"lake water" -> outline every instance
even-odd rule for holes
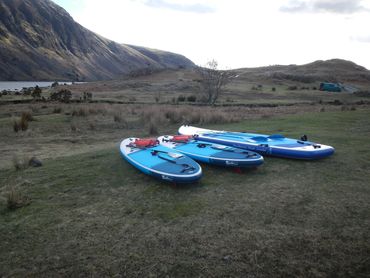
[[[30,87],[34,87],[37,85],[40,87],[48,87],[55,82],[37,81],[0,81],[0,92],[3,90],[12,90],[12,91],[16,90],[20,90],[25,87],[27,88]],[[73,83],[71,82],[58,82],[59,84],[63,84],[65,83],[69,85]]]

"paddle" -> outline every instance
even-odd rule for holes
[[[251,152],[246,151],[242,151],[238,152],[237,149],[231,147],[225,146],[225,148],[221,147],[219,147],[216,145],[207,143],[191,142],[191,144],[198,144],[199,149],[200,148],[203,148],[207,146],[211,146],[210,147],[217,150],[230,152],[234,153],[238,153],[247,154],[248,157],[253,157],[258,155],[255,153],[251,154]]]
[[[192,166],[185,163],[181,164],[176,163],[176,160],[175,160],[159,155],[156,154],[160,153],[164,153],[170,156],[171,152],[169,152],[158,150],[154,150],[150,153],[153,155],[156,155],[160,158],[174,164],[179,165],[185,168],[181,171],[182,173],[188,171],[195,170],[195,167]],[[179,156],[177,157],[182,157],[183,155]],[[171,153],[174,154],[176,153]]]

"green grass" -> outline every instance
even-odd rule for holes
[[[203,165],[204,176],[198,184],[181,186],[162,183],[139,172],[120,157],[118,147],[82,154],[45,160],[42,168],[29,168],[23,171],[0,169],[0,195],[5,196],[9,184],[15,184],[21,193],[31,199],[31,204],[13,211],[6,210],[5,198],[0,199],[0,276],[117,276],[144,277],[152,276],[211,277],[215,276],[264,277],[366,277],[370,275],[370,202],[370,116],[369,110],[301,114],[223,125],[206,126],[212,128],[240,131],[254,131],[266,133],[281,133],[287,136],[298,137],[306,133],[311,140],[332,145],[337,149],[331,158],[312,162],[273,158],[266,158],[264,165],[254,170],[245,170],[243,174],[237,174],[228,169]]]

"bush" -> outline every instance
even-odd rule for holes
[[[53,109],[53,113],[58,114],[62,112],[62,108],[60,107],[56,107]]]
[[[39,99],[41,96],[42,91],[39,87],[39,86],[36,85],[36,86],[33,90],[31,94],[32,98],[37,99]]]
[[[71,100],[72,96],[72,92],[66,89],[62,89],[61,91],[55,92],[50,95],[50,99],[53,101],[58,101],[67,103]]]
[[[370,90],[361,90],[354,92],[354,95],[358,97],[370,97]]]
[[[194,95],[190,95],[192,96],[188,96],[187,99],[188,102],[196,102],[196,96]]]
[[[290,86],[289,85],[288,90],[297,90],[298,89],[297,86]]]
[[[271,90],[274,92],[276,91],[276,88],[274,87],[273,86]]]
[[[59,86],[59,83],[56,81],[52,83],[51,87],[53,88]]]
[[[185,96],[180,95],[179,97],[178,95],[177,101],[180,102],[184,102],[186,100]]]
[[[334,105],[343,105],[343,102],[337,99],[336,99],[331,103]]]

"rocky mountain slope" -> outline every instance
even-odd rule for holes
[[[180,68],[194,67],[193,63],[185,57],[177,54],[135,46],[119,44],[90,31],[79,24],[63,9],[50,0],[1,0],[0,5],[0,80],[74,80],[85,81],[111,79],[123,74],[149,69]]]

